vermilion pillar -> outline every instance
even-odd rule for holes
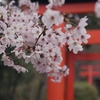
[[[75,77],[74,70],[75,70],[74,65],[75,59],[74,58],[74,54],[72,52],[68,52],[67,55],[67,60],[66,58],[67,65],[68,65],[70,69],[69,73],[71,73],[66,77],[66,81],[65,84],[66,88],[65,91],[66,89],[65,96],[65,100],[74,100],[74,75]]]
[[[64,100],[64,77],[60,83],[55,83],[51,82],[50,78],[48,78],[48,82],[47,85],[48,83],[47,94],[47,100]]]
[[[50,76],[47,81],[47,100],[66,100],[64,98],[65,92],[65,88],[64,83],[65,79],[63,77],[62,80],[60,83],[55,83],[50,80]],[[65,51],[65,47],[63,47],[62,50],[63,62],[62,60],[61,66],[65,65],[65,55],[66,57]]]

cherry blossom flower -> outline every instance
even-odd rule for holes
[[[5,49],[6,51],[6,46],[5,45],[1,45],[0,43],[0,54],[4,53]]]
[[[24,53],[22,49],[22,47],[17,47],[11,52],[13,53],[14,52],[16,57],[19,59],[23,57]]]
[[[88,25],[86,21],[88,20],[87,16],[86,16],[82,18],[81,18],[78,24],[78,27],[84,27]]]
[[[68,43],[68,45],[72,43],[74,42],[72,41],[74,41],[71,33],[67,32],[64,34],[63,42],[66,43]]]
[[[80,42],[88,43],[88,40],[91,36],[88,34],[81,34],[80,38],[79,39]]]
[[[9,58],[10,57],[5,55],[7,54],[3,54],[2,59],[3,62],[4,60],[4,65],[7,66],[13,66],[14,64],[13,60]]]
[[[4,47],[5,46],[10,45],[10,40],[6,37],[2,37],[1,40],[0,40]]]
[[[18,71],[18,73],[23,72],[24,73],[29,71],[26,69],[26,68],[19,65],[14,65],[13,68],[14,69]]]
[[[62,6],[65,2],[65,0],[48,0],[52,6],[56,6],[57,7],[58,6]]]
[[[32,4],[31,0],[19,0],[19,6],[22,7],[22,8],[26,14],[28,11],[28,13],[35,12],[36,12],[39,7],[39,6],[38,2],[33,2]],[[26,9],[27,8],[26,12],[24,9]]]
[[[74,41],[72,41],[74,42],[70,44],[68,48],[69,48],[70,52],[72,49],[74,53],[77,54],[79,52],[77,51],[82,51],[83,49],[81,44],[82,43],[76,40]]]
[[[7,28],[6,24],[2,21],[0,21],[0,33],[4,33],[2,32],[7,29]]]
[[[63,76],[64,73],[64,76],[69,75],[69,69],[65,64],[63,67],[59,67],[58,65],[58,69],[60,70],[55,70],[55,71],[48,74],[48,76],[52,76],[53,77],[52,80],[54,82],[61,82],[61,79]]]
[[[6,20],[7,16],[7,10],[2,6],[0,6],[0,19]]]
[[[19,0],[19,6],[25,5],[29,6],[30,4],[30,0]]]
[[[48,27],[48,29],[52,27],[53,24],[57,25],[57,26],[63,22],[63,18],[64,19],[62,14],[58,11],[54,11],[50,9],[47,9],[45,13],[43,15],[42,20],[44,24],[46,27],[47,29]]]
[[[71,24],[66,24],[66,28],[64,29],[68,29],[72,28],[72,25]]]
[[[98,1],[96,2],[94,7],[94,11],[97,17],[100,18],[100,0],[96,0]]]
[[[77,39],[77,37],[78,39],[80,35],[81,37],[81,34],[86,34],[87,32],[85,28],[87,26],[87,22],[85,22],[89,19],[85,16],[84,18],[81,18],[76,28],[73,29],[73,37]]]

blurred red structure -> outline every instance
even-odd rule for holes
[[[86,77],[88,81],[89,84],[93,84],[93,77],[100,76],[100,66],[86,65],[82,66],[81,65],[81,69],[80,76],[82,77]]]

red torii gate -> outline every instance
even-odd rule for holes
[[[100,64],[99,66],[89,65],[84,65],[80,67],[82,68],[81,69],[80,76],[82,77],[86,77],[88,81],[89,84],[93,84],[93,77],[100,76]],[[99,71],[98,72],[98,70],[99,70]]]
[[[69,66],[70,70],[70,75],[65,78],[62,79],[61,83],[54,83],[50,81],[50,78],[48,78],[47,85],[47,100],[74,100],[74,74],[75,76],[74,72],[75,68],[74,70],[74,65],[75,61],[80,60],[84,61],[82,60],[89,61],[100,60],[100,53],[89,53],[83,54],[85,53],[79,53],[76,55],[71,52],[66,51],[65,48],[62,48],[63,61],[61,65],[64,66],[62,65],[67,64]],[[59,10],[63,12],[78,13],[78,14],[81,13],[87,13],[94,12],[94,6],[95,2],[90,2],[92,3],[83,3],[71,4],[67,4],[62,7],[59,8]],[[99,34],[100,34],[100,30],[88,30],[88,32],[91,36],[90,40],[89,38],[89,43],[87,44],[100,44],[100,40],[99,36],[96,35]],[[45,5],[41,5],[40,8],[40,13],[43,13],[45,10]],[[63,28],[63,25],[62,26]]]

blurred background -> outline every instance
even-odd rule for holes
[[[0,100],[46,100],[47,94],[47,78],[45,74],[40,74],[30,65],[32,64],[24,65],[25,67],[26,65],[29,71],[28,73],[17,73],[16,71],[9,67],[4,66],[3,63],[4,62],[0,62],[0,96]],[[93,66],[100,66],[100,61],[76,61],[75,64],[75,85],[74,92],[75,90],[75,100],[98,100],[96,99],[100,100],[99,95],[100,97],[100,75],[98,74],[93,76],[92,74],[92,87],[90,87],[87,76],[82,74],[83,71],[86,70],[88,74],[88,69],[89,67],[91,70]],[[70,14],[69,16],[70,18],[79,19],[84,16],[88,16],[89,20],[88,21],[88,26],[86,27],[88,30],[97,29],[97,30],[100,29],[100,19],[98,19],[95,15],[95,13],[91,12],[93,13]],[[83,53],[93,53],[100,52],[100,44],[94,44],[92,45],[84,45],[84,49]],[[96,0],[66,0],[66,4],[72,4],[81,3],[96,2]],[[5,6],[11,0],[0,0],[0,4]],[[47,0],[38,0],[39,4],[46,4],[48,3]],[[93,69],[95,70],[99,73],[100,73],[100,68],[98,67],[97,69]],[[84,98],[84,97],[92,96],[94,96],[91,98]],[[18,0],[14,0],[16,1],[16,5],[18,4]],[[87,67],[86,69],[82,67],[83,65]],[[37,0],[32,0],[30,1],[34,2]],[[90,68],[90,64],[92,67]],[[87,90],[89,90],[88,92],[87,94]],[[92,91],[94,92],[89,92]],[[85,99],[80,99],[83,98]],[[81,91],[81,95],[80,93]],[[83,94],[85,95],[82,95]]]

